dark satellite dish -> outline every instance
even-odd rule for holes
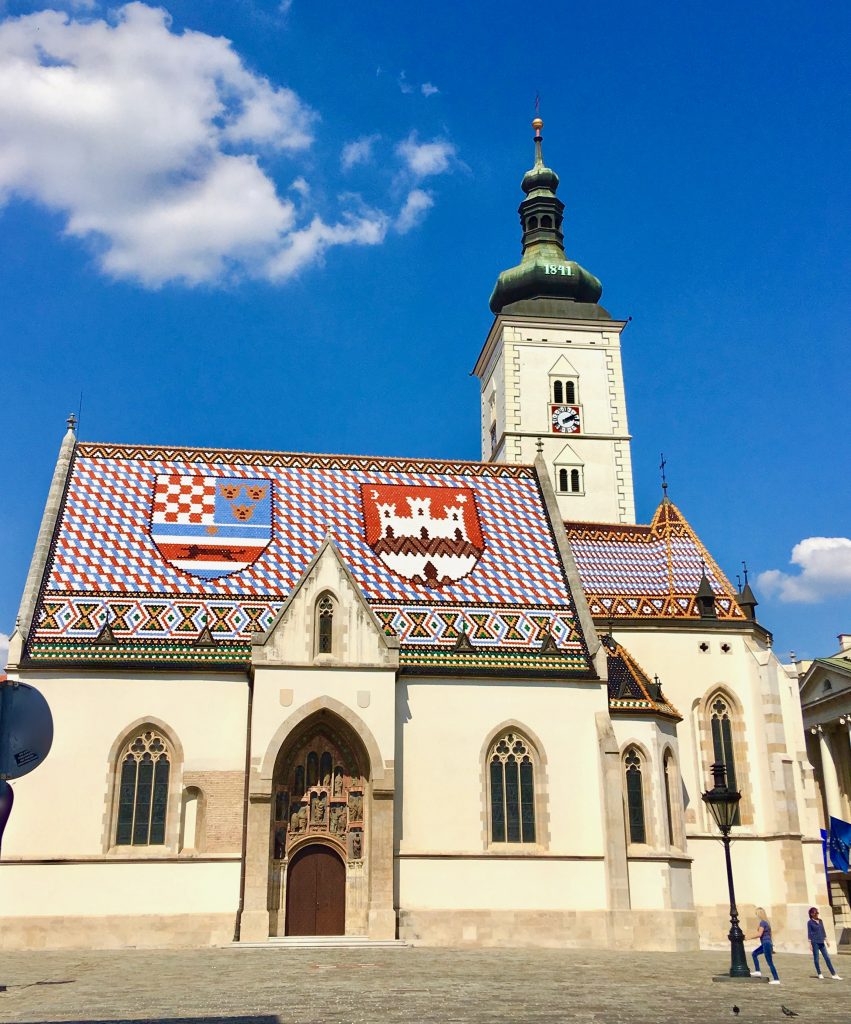
[[[41,693],[30,685],[11,680],[0,683],[0,779],[16,779],[30,772],[41,764],[51,749],[53,737],[53,720],[47,701]]]

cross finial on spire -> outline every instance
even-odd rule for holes
[[[742,564],[745,585],[748,585],[748,579],[749,571],[746,563],[743,559]]]
[[[663,492],[663,498],[667,499],[668,484],[666,474],[666,469],[667,461],[663,453],[660,453],[660,466],[661,480]]]
[[[67,418],[67,424],[69,431],[74,432],[77,424],[77,419],[76,415],[72,411]]]

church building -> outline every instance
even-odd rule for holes
[[[494,319],[474,367],[481,386],[481,462],[123,445],[77,441],[72,420],[60,450],[10,650],[9,675],[43,692],[55,718],[55,744],[43,766],[14,783],[17,796],[0,860],[3,948],[163,946],[267,942],[283,936],[341,935],[449,946],[539,945],[678,950],[727,946],[729,908],[723,852],[701,796],[718,760],[741,795],[732,854],[745,932],[755,904],[767,907],[780,950],[804,949],[808,906],[827,906],[816,797],[796,687],[778,663],[749,587],[736,591],[667,493],[648,523],[636,523],[620,337],[625,325],[600,306],[601,282],[565,254],[559,178],[542,160],[541,120],[535,119],[535,166],[522,178],[522,261],[500,274],[489,303]]]

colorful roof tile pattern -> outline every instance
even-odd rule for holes
[[[652,682],[647,674],[623,646],[607,635],[602,637],[601,641],[607,652],[609,706],[611,711],[652,713],[679,720],[683,718],[674,706],[665,698],[658,680]]]
[[[526,668],[586,676],[592,670],[533,467],[473,463],[77,444],[28,647],[33,660],[247,662],[252,633],[268,628],[329,531],[352,574],[387,632],[399,636],[402,665]],[[215,650],[196,642],[205,627],[216,642]]]
[[[692,619],[700,617],[696,596],[704,569],[715,596],[716,616],[722,620],[746,620],[736,600],[735,591],[678,508],[666,498],[660,505],[649,525],[625,525],[582,523],[565,523],[591,614],[598,618],[647,618]]]

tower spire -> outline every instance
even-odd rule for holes
[[[522,228],[522,258],[520,264],[500,274],[490,300],[490,308],[496,315],[511,306],[511,312],[550,316],[591,317],[608,318],[608,314],[597,305],[603,288],[599,280],[565,255],[563,226],[564,204],[557,196],[559,178],[556,172],[545,164],[542,151],[543,135],[543,120],[537,115],[533,120],[534,164],[523,177],[521,187],[526,196],[518,209]]]

